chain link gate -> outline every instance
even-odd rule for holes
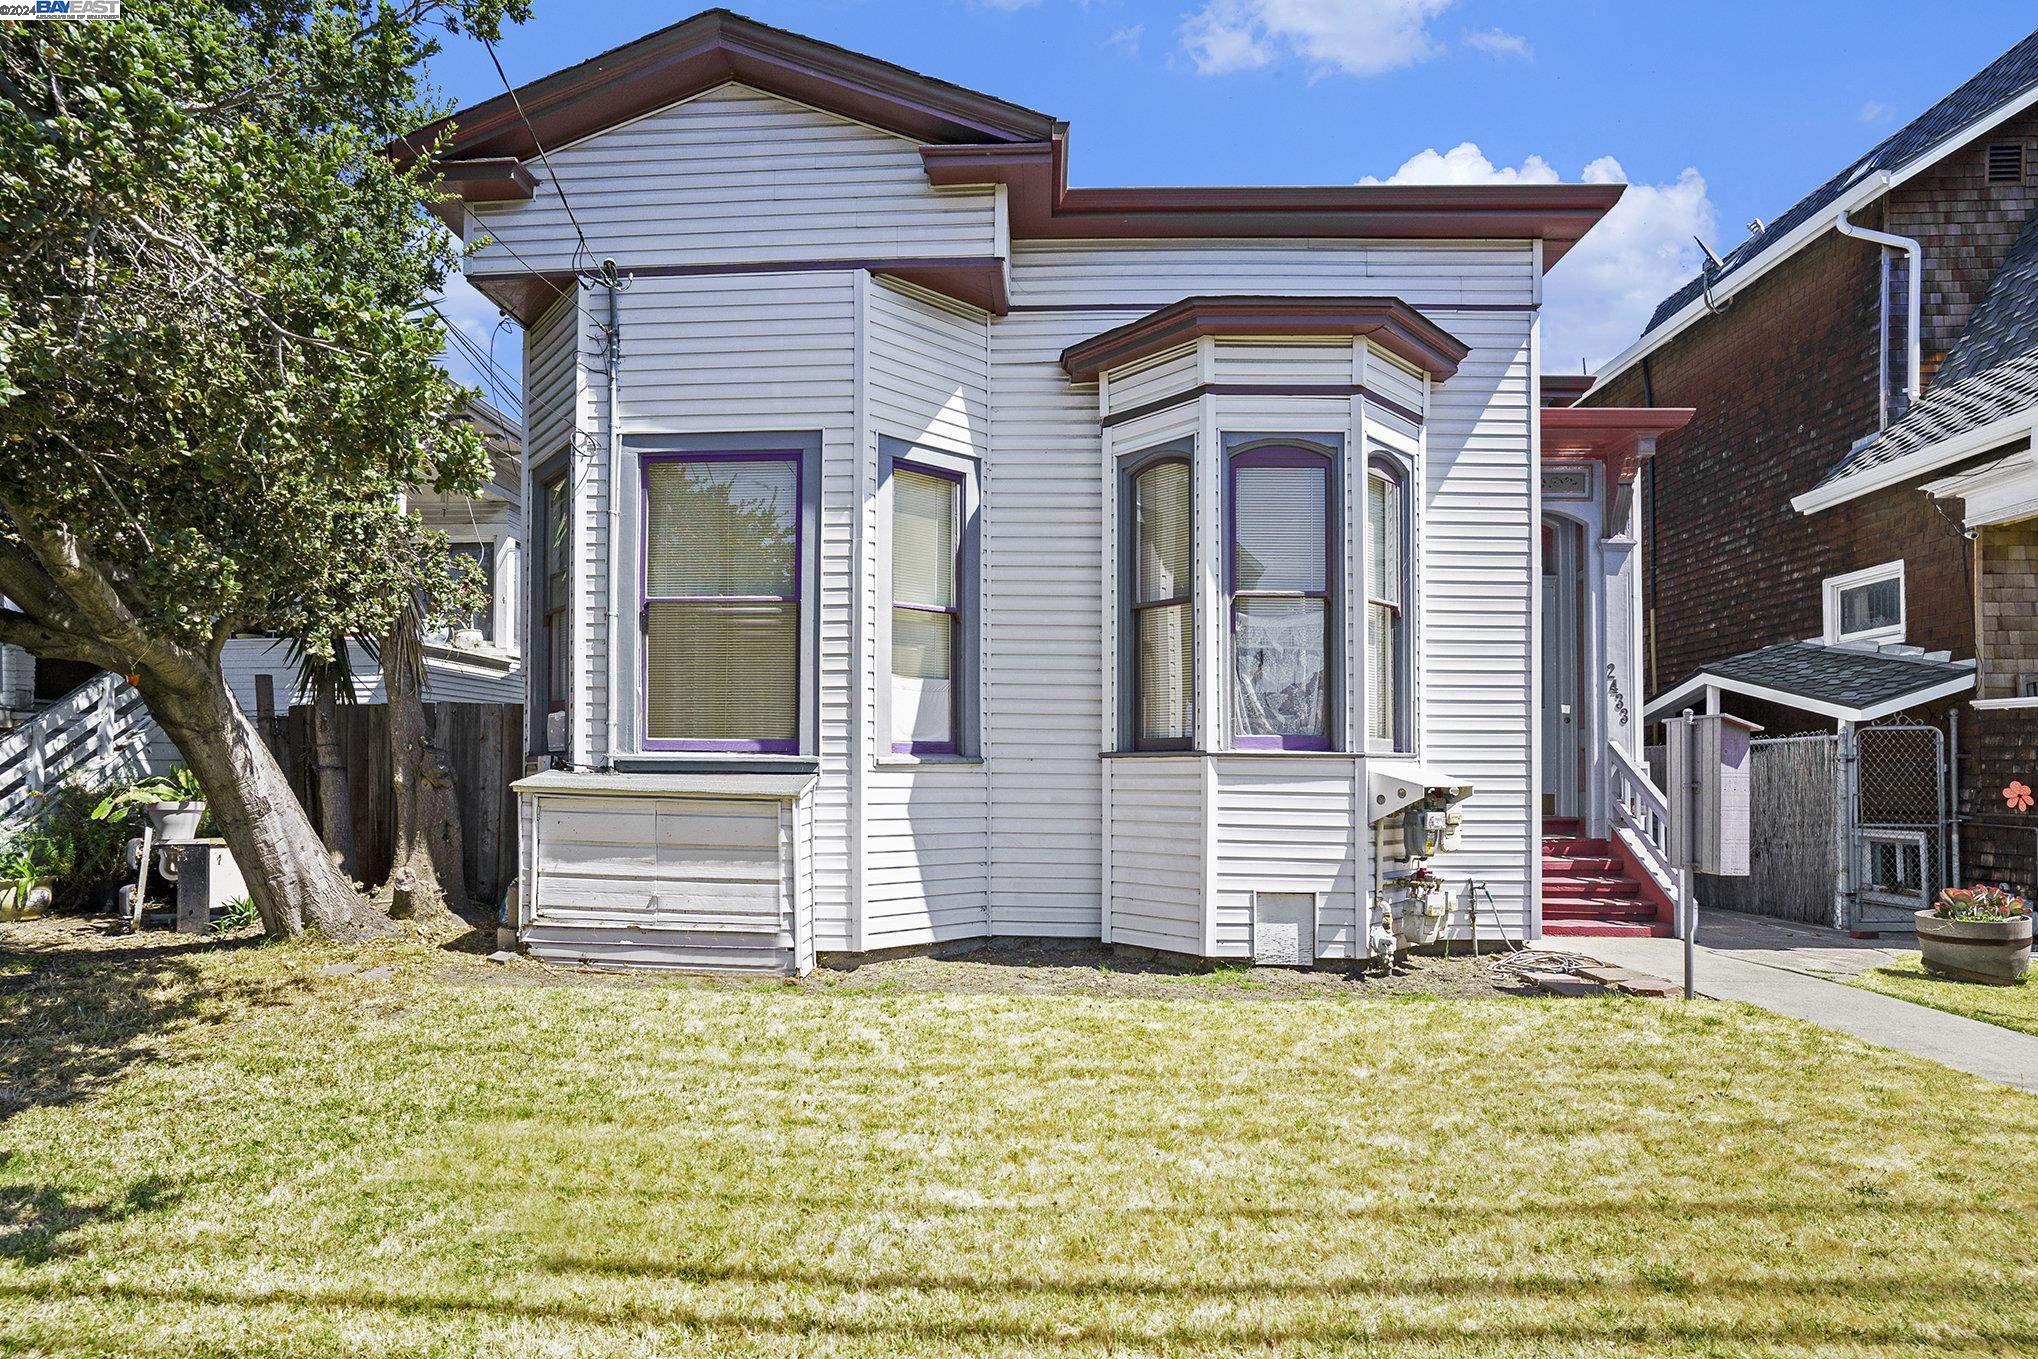
[[[1910,930],[1915,927],[1914,912],[1929,907],[1949,880],[1950,807],[1945,732],[1934,726],[1911,723],[1863,726],[1854,733],[1851,753],[1842,739],[1843,816],[1842,840],[1850,844],[1851,885],[1844,926],[1852,930]]]

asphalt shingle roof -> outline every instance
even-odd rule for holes
[[[1853,709],[1870,710],[1975,674],[1973,663],[1959,664],[1892,652],[1800,641],[1775,644],[1707,665],[1701,673],[1716,680],[1750,685]]]
[[[2033,32],[1978,74],[1770,222],[1724,257],[1722,269],[1709,272],[1714,285],[1744,266],[1799,225],[1820,213],[1874,173],[1898,168],[2038,84],[2038,32]],[[1651,330],[1700,296],[1702,276],[1691,279],[1659,304],[1644,331]]]
[[[1906,455],[2038,406],[2038,215],[2024,227],[1926,394],[1899,420],[1854,448],[1819,481],[1820,487],[1858,477]]]

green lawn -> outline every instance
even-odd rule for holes
[[[434,1355],[1365,1354],[1514,1355],[2003,1353],[2038,1347],[2038,1194],[2029,1171],[2038,1100],[1744,1008],[1625,1000],[1272,998],[1237,987],[1188,984],[1180,998],[859,993],[809,985],[537,985],[538,968],[393,947],[389,978],[320,975],[326,954],[291,946],[0,966],[0,1284],[0,1355]]]
[[[1908,1001],[2038,1036],[2038,980],[2030,977],[2018,986],[2000,987],[1951,980],[1935,976],[1925,970],[1914,954],[1892,965],[1867,970],[1854,978],[1856,984]]]

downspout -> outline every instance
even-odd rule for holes
[[[1834,224],[1841,234],[1903,252],[1908,256],[1907,285],[1907,386],[1905,400],[1906,407],[1921,396],[1922,246],[1916,239],[1864,227],[1852,222],[1849,214],[1888,191],[1892,183],[1892,176],[1886,171],[1877,176],[1871,187],[1857,202],[1841,209]]]
[[[620,535],[620,480],[623,463],[619,413],[620,351],[619,296],[621,286],[614,260],[603,260],[600,278],[607,293],[606,351],[608,462],[607,480],[608,524],[606,555],[608,581],[607,620],[605,635],[606,697],[602,770],[614,772],[617,742],[616,731],[620,706],[618,691],[619,669],[620,577],[615,567]]]

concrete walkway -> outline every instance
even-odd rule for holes
[[[1694,981],[1700,994],[1717,999],[1742,1001],[2038,1094],[2038,1038],[1886,996],[1839,980],[1892,960],[1904,948],[1902,940],[1860,941],[1834,930],[1723,911],[1700,912]],[[1589,955],[1607,963],[1682,982],[1682,942],[1673,938],[1551,938],[1536,946]]]

